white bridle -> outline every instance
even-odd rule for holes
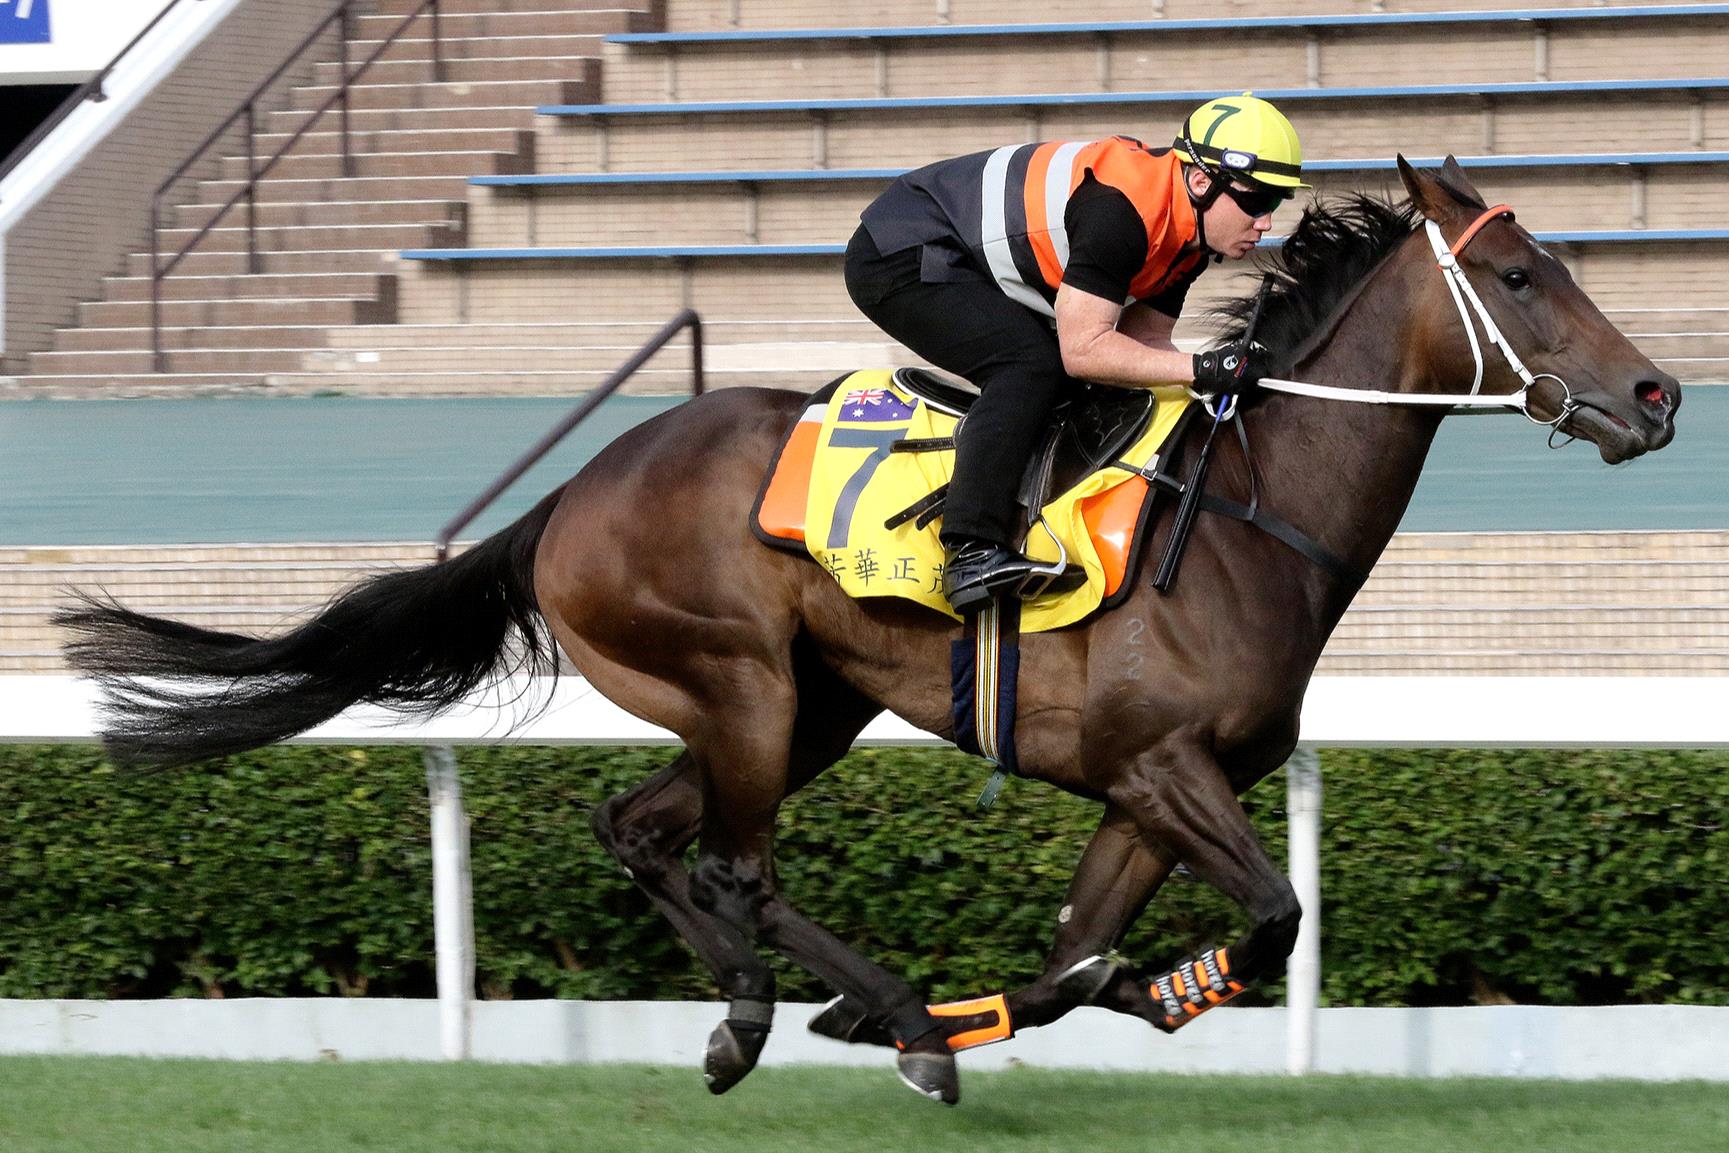
[[[1579,408],[1566,382],[1552,373],[1533,374],[1509,345],[1459,263],[1458,256],[1484,225],[1499,217],[1513,218],[1513,210],[1505,204],[1486,209],[1449,248],[1436,222],[1425,220],[1426,231],[1468,337],[1475,364],[1473,384],[1469,395],[1416,394],[1341,387],[1273,378],[1261,379],[1259,386],[1268,390],[1323,399],[1368,404],[1443,407],[1461,415],[1516,410],[1533,423],[1555,430]],[[1478,320],[1488,341],[1498,348],[1524,385],[1516,392],[1504,395],[1479,396],[1484,374],[1484,358],[1477,331]],[[1559,415],[1548,421],[1531,414],[1528,396],[1538,380],[1547,378],[1559,384],[1563,393]]]

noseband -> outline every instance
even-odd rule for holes
[[[1564,380],[1552,373],[1533,374],[1512,349],[1471,284],[1459,261],[1460,254],[1486,225],[1497,219],[1515,219],[1511,206],[1499,205],[1489,208],[1471,223],[1449,248],[1435,222],[1427,219],[1424,226],[1468,337],[1474,361],[1474,379],[1469,395],[1414,394],[1351,388],[1269,378],[1259,383],[1266,390],[1346,402],[1448,408],[1456,414],[1477,414],[1489,411],[1518,411],[1534,424],[1550,428],[1550,447],[1561,447],[1574,438],[1554,443],[1561,425],[1581,407]],[[1486,339],[1501,351],[1508,364],[1523,383],[1519,391],[1503,396],[1479,396],[1486,365],[1476,327],[1480,321]],[[1542,419],[1530,412],[1529,397],[1538,380],[1551,379],[1562,387],[1560,413],[1550,421]]]

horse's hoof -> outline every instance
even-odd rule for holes
[[[704,1080],[710,1092],[717,1095],[727,1092],[754,1069],[769,1031],[724,1019],[711,1034],[704,1059]]]
[[[856,1003],[843,996],[837,996],[812,1017],[807,1027],[812,1033],[849,1044],[865,1044],[892,1047],[893,1041],[881,1024],[870,1020],[865,1010]]]
[[[1057,978],[1057,986],[1061,993],[1081,1004],[1091,1004],[1116,976],[1119,966],[1115,960],[1102,955],[1095,955],[1079,962],[1067,969]]]
[[[951,1053],[902,1052],[897,1059],[897,1072],[901,1081],[922,1096],[950,1105],[958,1103],[960,1093],[957,1063]]]

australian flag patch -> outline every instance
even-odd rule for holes
[[[853,424],[862,423],[904,423],[913,415],[913,405],[899,395],[892,387],[853,389],[844,394],[837,416],[837,423]]]

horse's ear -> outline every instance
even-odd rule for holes
[[[1438,174],[1438,180],[1447,191],[1461,204],[1481,211],[1487,209],[1487,204],[1470,179],[1463,168],[1452,154],[1447,154]]]
[[[1396,158],[1401,179],[1413,203],[1425,218],[1441,223],[1458,214],[1461,207],[1482,210],[1485,206],[1483,200],[1454,157],[1449,155],[1439,169],[1415,169],[1401,154]]]
[[[1441,222],[1449,218],[1456,210],[1453,200],[1432,174],[1425,170],[1417,170],[1401,153],[1397,155],[1397,167],[1402,182],[1413,204],[1425,218]]]

